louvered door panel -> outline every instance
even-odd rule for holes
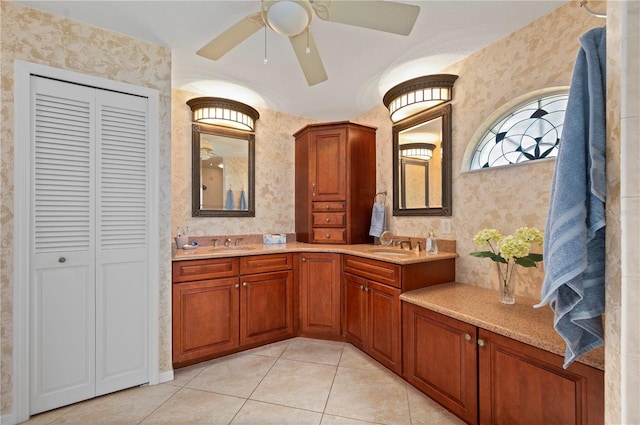
[[[95,143],[94,90],[57,81],[32,77],[32,169],[32,218],[33,228],[31,233],[33,254],[32,259],[30,319],[30,412],[36,413],[95,396],[95,316],[94,213],[93,188],[95,184],[93,147]]]
[[[35,221],[35,252],[40,253],[61,250],[88,250],[91,242],[92,209],[91,196],[92,174],[91,164],[92,160],[91,147],[94,132],[92,126],[92,105],[89,99],[84,100],[66,99],[61,96],[36,92],[35,99],[34,155],[35,183],[34,215]],[[57,86],[51,80],[50,85]]]
[[[117,98],[122,94],[106,93],[100,97],[111,104],[102,104],[100,108],[101,143],[100,166],[100,249],[130,247],[138,247],[146,241],[147,191],[147,156],[146,99],[127,97],[123,106],[116,106],[123,101]],[[137,105],[139,109],[133,109]]]
[[[147,170],[148,166],[147,99],[113,92],[98,91],[96,97],[98,121],[99,154],[97,158],[98,166],[98,246],[96,286],[97,301],[96,306],[96,355],[97,373],[96,391],[98,395],[145,383],[148,378],[148,224],[147,216],[148,194]]]

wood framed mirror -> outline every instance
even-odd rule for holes
[[[452,216],[452,191],[451,112],[452,108],[449,103],[418,114],[393,126],[393,216]]]
[[[192,217],[255,217],[255,137],[254,133],[212,125],[200,124],[192,124]]]

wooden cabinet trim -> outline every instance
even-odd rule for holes
[[[378,282],[390,285],[399,288],[401,287],[401,272],[402,266],[375,260],[348,255],[345,255],[343,259],[343,271],[351,273]]]
[[[261,273],[290,270],[293,268],[293,254],[289,253],[285,254],[271,254],[259,255],[240,257],[240,274],[243,275]]]
[[[336,244],[346,244],[347,242],[346,238],[347,232],[345,228],[313,228],[313,242],[318,242]]]
[[[312,202],[312,212],[318,212],[322,211],[326,212],[345,211],[346,207],[346,202]]]
[[[173,283],[196,281],[237,276],[239,273],[239,263],[237,257],[226,257],[228,258],[210,259],[206,259],[188,260],[173,262],[172,269],[172,279]]]

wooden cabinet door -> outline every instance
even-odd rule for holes
[[[505,337],[480,329],[477,340],[484,346],[479,347],[480,424],[508,424],[525,423],[534,425],[539,424],[571,424],[592,425],[604,423],[604,375],[603,371],[575,362],[567,370],[563,369],[563,357]]]
[[[300,279],[299,283],[300,297],[300,333],[306,336],[318,335],[339,337],[341,333],[341,299],[340,288],[341,254],[305,253],[300,256]]]
[[[368,336],[366,340],[367,350],[369,354],[391,370],[399,374],[401,373],[401,351],[400,294],[400,290],[368,280],[365,290],[367,298],[367,306]]]
[[[239,344],[239,299],[238,278],[231,278],[208,280],[176,284],[172,285],[173,309],[173,363],[177,364],[191,360],[211,357],[217,353],[237,348]]]
[[[343,315],[343,324],[344,334],[348,342],[366,352],[365,345],[365,339],[367,335],[366,304],[367,297],[365,290],[367,284],[367,280],[347,273],[343,274],[343,290],[344,292],[343,305],[344,310]]]
[[[347,168],[346,163],[347,159],[346,150],[346,129],[342,128],[330,129],[320,130],[312,134],[311,138],[310,157],[310,172],[312,192],[311,201],[344,201],[346,198],[346,176]]]
[[[403,375],[408,382],[470,424],[476,424],[478,419],[477,392],[476,335],[476,327],[409,303],[403,303]]]
[[[275,340],[293,335],[293,280],[291,271],[278,272],[241,276],[240,305],[240,345],[246,345]]]

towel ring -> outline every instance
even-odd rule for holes
[[[374,197],[374,203],[380,203],[384,204],[386,203],[387,193],[386,191],[382,192],[378,192]],[[381,197],[381,201],[379,200]]]

